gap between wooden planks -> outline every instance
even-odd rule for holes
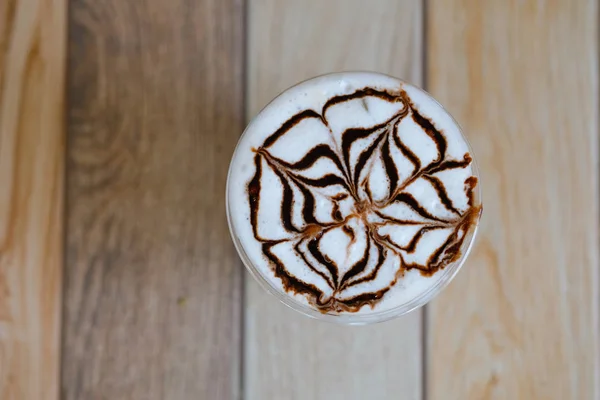
[[[63,109],[66,20],[66,0],[5,0],[0,3],[0,397],[4,400],[18,400],[57,399],[59,394],[60,321],[62,274],[62,218],[64,147]]]

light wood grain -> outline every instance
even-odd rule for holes
[[[273,297],[267,294],[248,275],[246,296],[244,389],[247,400],[284,399],[421,399],[421,312],[416,312],[396,321],[369,327],[342,327],[311,320],[283,306]],[[355,0],[303,1],[285,0],[250,0],[248,17],[249,31],[247,86],[247,117],[255,115],[263,106],[281,91],[299,81],[321,73],[354,69],[377,70],[420,84],[422,52],[421,34],[422,6],[419,1],[402,1],[382,0],[374,2]]]
[[[4,400],[58,399],[59,389],[60,324],[62,269],[62,218],[64,147],[63,111],[66,21],[66,0],[5,0],[0,3],[0,398]]]
[[[429,7],[428,30],[429,89],[461,123],[472,142],[482,171],[484,215],[478,242],[463,271],[444,293],[431,305],[429,317],[428,390],[431,399],[598,399],[598,267],[598,81],[597,2],[584,0],[568,1],[504,1],[432,0]]]
[[[65,399],[233,399],[239,396],[241,324],[241,267],[230,240],[225,217],[225,183],[229,157],[243,127],[243,5],[241,0],[140,0],[73,0],[70,7],[67,208],[67,254],[62,388]]]

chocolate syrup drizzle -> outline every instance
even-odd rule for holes
[[[417,269],[425,276],[430,276],[460,258],[463,241],[480,216],[481,204],[475,204],[474,190],[478,179],[473,176],[466,179],[464,188],[468,201],[468,209],[462,212],[454,206],[441,179],[435,175],[442,171],[468,167],[473,161],[467,152],[460,161],[447,158],[448,143],[443,133],[416,108],[405,91],[401,90],[395,93],[365,87],[350,94],[331,97],[319,112],[309,109],[290,117],[254,151],[255,174],[247,185],[251,224],[254,236],[262,245],[262,251],[286,291],[304,295],[312,305],[322,312],[355,312],[365,305],[375,306],[407,270]],[[300,161],[291,163],[273,156],[268,150],[279,139],[303,120],[316,119],[329,128],[326,113],[334,105],[358,99],[368,113],[367,97],[375,97],[390,103],[401,103],[403,108],[386,121],[375,126],[346,129],[341,135],[340,148],[333,148],[326,144],[315,145]],[[271,240],[260,236],[258,230],[258,216],[261,199],[261,178],[266,164],[282,184],[283,193],[280,209],[282,227],[291,235],[291,239]],[[341,277],[338,265],[321,251],[320,243],[324,234],[332,229],[341,228],[353,244],[358,232],[348,223],[353,217],[362,219],[367,241],[363,255]],[[411,118],[435,144],[438,156],[427,165],[401,140],[397,127],[404,118]],[[284,263],[272,250],[278,244],[291,241],[297,257],[313,272],[321,277],[333,291],[333,295],[327,296],[318,287],[295,276],[287,269]],[[405,190],[410,184],[421,178],[427,180],[436,192],[441,203],[454,217],[450,219],[441,218],[433,215]],[[375,280],[381,267],[390,256],[399,260],[395,278],[385,287],[377,291],[364,293],[348,298],[341,298],[336,295],[348,287]],[[369,161],[377,150],[380,154],[389,183],[389,190],[385,199],[377,201],[373,198],[365,179],[361,181],[362,172],[369,167]],[[430,255],[425,265],[405,261],[406,255],[413,253],[422,237],[430,231],[449,228],[453,230],[444,243]],[[330,197],[333,204],[331,215],[333,222],[320,222],[315,215],[315,197],[311,189],[331,187],[337,184],[346,191]],[[404,247],[396,243],[387,235],[380,235],[378,228],[388,223],[400,225],[419,225],[420,229]],[[401,220],[386,215],[380,210],[394,203],[403,203],[421,217],[423,221]],[[331,160],[341,175],[330,173],[315,179],[300,175],[321,159]],[[413,166],[411,174],[402,181],[391,151],[392,143]],[[292,218],[295,195],[293,187],[298,189],[303,199],[302,212],[303,226],[296,226]],[[351,165],[350,158],[351,147],[356,141],[370,137],[374,138]],[[354,201],[354,212],[344,218],[337,203],[349,197]],[[365,274],[372,253],[377,254],[374,269]],[[366,217],[368,212],[385,222],[374,223]]]

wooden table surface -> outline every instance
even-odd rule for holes
[[[555,399],[600,400],[599,170],[598,0],[193,0],[0,0],[0,400],[304,399]],[[426,307],[394,321],[367,327],[341,327],[310,320],[290,310],[262,291],[244,271],[230,240],[223,206],[228,160],[247,120],[280,91],[298,81],[322,73],[350,69],[374,70],[397,76],[427,88],[458,119],[471,141],[481,169],[485,211],[477,243],[463,270],[448,288]]]

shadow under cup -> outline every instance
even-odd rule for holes
[[[283,285],[276,287],[270,281],[279,279],[275,277],[266,278],[263,270],[256,265],[246,252],[245,246],[237,229],[236,223],[232,221],[234,213],[239,212],[237,198],[232,202],[232,185],[240,185],[240,181],[232,183],[233,162],[240,151],[249,151],[241,148],[244,139],[255,120],[268,109],[281,97],[287,94],[293,89],[319,79],[343,79],[348,76],[371,77],[393,80],[401,85],[406,85],[426,96],[443,110],[442,106],[424,91],[395,78],[380,74],[356,72],[350,72],[339,74],[332,74],[311,79],[290,88],[285,91],[262,110],[250,123],[242,135],[235,150],[227,179],[226,208],[230,232],[235,246],[244,264],[250,273],[263,288],[289,307],[305,315],[316,319],[349,325],[359,325],[370,324],[384,321],[401,316],[426,304],[442,291],[452,280],[461,268],[468,256],[473,245],[478,228],[481,211],[481,187],[478,167],[474,158],[471,147],[455,120],[444,110],[461,135],[470,155],[471,176],[475,177],[477,182],[472,191],[472,204],[476,205],[478,210],[473,222],[467,226],[457,252],[458,256],[452,261],[426,279],[435,280],[428,288],[399,305],[379,311],[369,305],[363,305],[358,312],[341,312],[329,310],[324,311],[303,302],[299,295],[288,293],[283,289]],[[412,270],[407,273],[420,274],[419,270]],[[403,278],[399,277],[397,284],[401,284]],[[247,167],[254,168],[253,164]]]

